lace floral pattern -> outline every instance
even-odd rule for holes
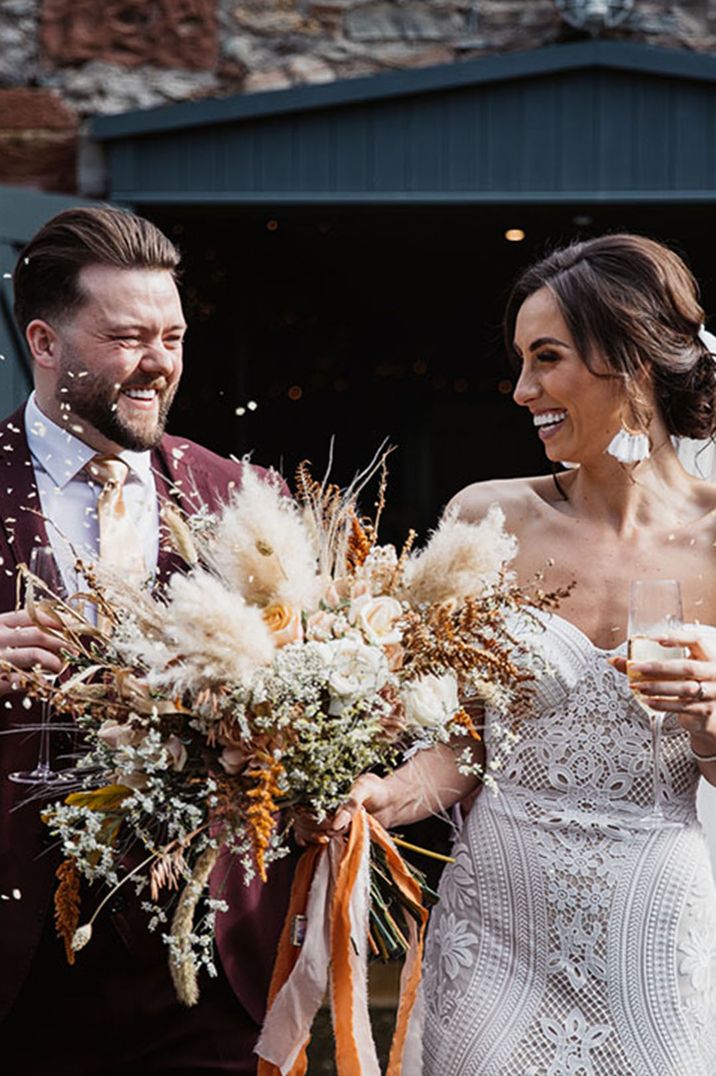
[[[522,724],[520,740],[504,765],[498,795],[480,795],[455,849],[455,863],[446,870],[428,938],[425,985],[426,1013],[424,1076],[631,1076],[708,1076],[716,1071],[716,903],[707,850],[694,813],[698,772],[688,752],[687,739],[674,718],[665,723],[662,774],[664,812],[673,824],[654,830],[642,821],[651,804],[652,782],[648,718],[633,700],[624,681],[578,629],[554,615],[542,635],[534,631],[533,645],[541,645],[551,672],[540,681],[533,715]]]

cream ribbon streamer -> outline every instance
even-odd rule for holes
[[[331,845],[319,858],[309,893],[306,911],[306,930],[300,954],[291,974],[277,995],[265,1020],[256,1050],[259,1056],[275,1065],[284,1076],[290,1072],[305,1042],[309,1038],[313,1022],[326,993],[330,960],[330,916],[336,853]]]

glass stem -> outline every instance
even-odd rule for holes
[[[661,815],[662,811],[660,800],[661,783],[660,772],[660,760],[663,719],[663,714],[656,712],[652,712],[651,717],[651,731],[653,766],[653,810],[654,814]]]
[[[49,725],[50,709],[48,701],[43,701],[41,711],[41,721],[40,736],[39,755],[37,769],[45,774],[50,771],[50,730]]]

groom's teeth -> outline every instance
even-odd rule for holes
[[[147,400],[153,399],[156,394],[156,390],[150,389],[145,390],[143,389],[128,389],[123,392],[132,398]]]
[[[538,414],[533,416],[533,422],[536,427],[541,427],[546,425],[555,424],[563,420],[566,416],[567,412],[565,410],[560,412],[554,412]]]

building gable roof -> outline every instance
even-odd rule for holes
[[[91,134],[107,147],[112,197],[140,204],[184,203],[265,204],[536,201],[711,199],[716,185],[716,163],[711,147],[716,141],[716,57],[627,43],[591,41],[481,58],[442,66],[256,94],[247,94],[95,118]]]

